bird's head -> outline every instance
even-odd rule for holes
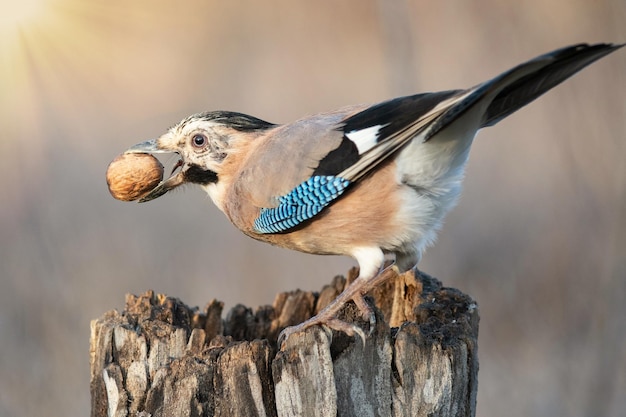
[[[145,141],[137,144],[128,149],[125,153],[173,153],[178,155],[179,159],[174,168],[170,177],[163,180],[153,189],[138,201],[143,202],[152,200],[183,184],[189,183],[198,184],[205,187],[218,183],[222,165],[237,143],[239,139],[244,141],[256,136],[259,132],[274,127],[274,124],[240,113],[221,111],[215,111],[192,115],[169,129],[166,133],[157,139]]]

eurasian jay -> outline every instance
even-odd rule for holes
[[[271,244],[312,254],[346,255],[355,258],[360,268],[359,276],[327,307],[316,316],[299,325],[285,329],[281,337],[318,324],[353,334],[360,331],[336,318],[336,313],[351,299],[370,323],[376,319],[363,296],[388,276],[416,267],[426,246],[432,244],[445,216],[457,202],[472,141],[478,130],[495,124],[593,62],[623,46],[608,44],[579,44],[554,51],[524,63],[472,88],[406,96],[371,105],[358,105],[307,117],[288,124],[278,125],[243,114],[225,111],[213,111],[192,115],[174,126],[158,139],[140,143],[128,149],[127,153],[177,153],[179,158],[176,171],[139,201],[150,201],[185,183],[199,184],[232,223],[248,236]],[[395,263],[385,268],[385,254],[395,255]]]

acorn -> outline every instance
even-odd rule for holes
[[[155,188],[163,179],[164,168],[158,159],[149,154],[141,153],[126,153],[117,156],[108,166],[106,174],[106,178],[109,190],[112,196],[116,199],[124,201],[134,201],[145,195]]]

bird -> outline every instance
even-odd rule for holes
[[[376,318],[364,295],[389,277],[417,267],[425,248],[433,244],[446,215],[458,201],[471,146],[478,130],[494,125],[592,63],[620,48],[623,44],[575,44],[552,51],[520,64],[487,81],[470,88],[408,95],[373,104],[354,105],[305,117],[290,123],[277,124],[234,111],[210,111],[194,114],[177,123],[158,138],[138,143],[124,153],[175,153],[179,159],[170,177],[163,180],[138,201],[151,201],[184,184],[196,184],[206,191],[213,202],[239,230],[251,238],[277,246],[312,254],[351,256],[359,265],[359,274],[334,301],[316,315],[302,323],[284,329],[278,340],[284,340],[292,334],[316,325],[365,337],[362,331],[336,317],[341,309],[352,300],[372,328]]]

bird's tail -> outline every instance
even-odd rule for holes
[[[467,111],[482,103],[486,105],[479,128],[491,126],[508,116],[595,61],[620,48],[625,45],[601,44],[592,45],[580,44],[574,46],[566,47],[540,56],[517,66],[488,81],[462,92],[462,97],[441,114],[428,128],[423,134],[424,141],[427,141],[437,133],[451,124]]]
[[[620,48],[625,45],[601,44],[591,45],[579,44],[554,51],[538,57],[514,68],[483,84],[490,89],[499,85],[500,89],[486,110],[482,127],[492,126],[581,70],[597,60]]]

